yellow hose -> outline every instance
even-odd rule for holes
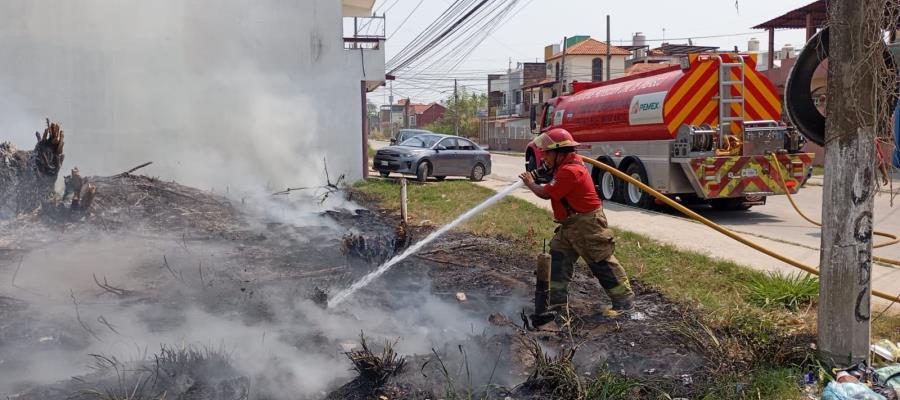
[[[787,188],[782,175],[783,171],[780,164],[775,156],[771,156],[772,162],[775,166],[778,175],[781,182],[782,188],[785,192],[789,201],[794,209],[802,218],[816,226],[821,227],[821,223],[812,219],[806,215],[800,210],[788,188]],[[897,235],[885,232],[875,231],[872,234],[893,239],[885,242],[873,245],[873,248],[879,248],[884,247],[898,243],[900,240]],[[883,263],[900,266],[900,260],[898,260],[875,256],[873,260]]]
[[[796,212],[808,222],[816,226],[822,227],[822,223],[806,216],[794,200],[794,198],[784,181],[784,175],[782,175],[781,163],[779,163],[775,156],[772,156],[772,163],[778,171],[778,176],[781,181],[781,187],[787,195],[790,202]],[[885,242],[873,244],[872,248],[876,249],[880,247],[884,247],[899,243],[900,243],[900,239],[893,233],[874,231],[872,234],[892,239]],[[896,260],[891,258],[879,257],[872,257],[872,259],[881,263],[900,266],[900,260]]]
[[[715,223],[678,203],[670,198],[613,167],[587,157],[583,157],[584,161],[636,186],[661,201],[697,221],[739,242],[774,258],[807,272],[815,275],[819,275],[818,269],[770,250],[747,239]],[[876,296],[894,302],[900,302],[900,297],[872,289],[871,293]]]

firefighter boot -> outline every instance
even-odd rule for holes
[[[634,295],[625,272],[614,256],[610,256],[607,260],[596,262],[590,262],[588,265],[591,271],[605,290],[612,302],[612,310],[619,313],[632,311]]]

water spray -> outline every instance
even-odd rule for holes
[[[327,302],[328,309],[336,306],[345,300],[359,289],[366,286],[399,262],[414,254],[420,250],[425,246],[445,233],[479,213],[508,195],[513,191],[522,186],[523,182],[519,180],[458,217],[453,221],[428,235],[427,237],[406,249],[404,252],[390,259],[375,270],[366,275],[346,289],[342,290]]]

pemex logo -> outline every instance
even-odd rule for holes
[[[639,99],[636,97],[632,100],[632,104],[630,108],[630,114],[637,114],[640,110],[640,103]]]

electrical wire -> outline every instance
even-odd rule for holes
[[[418,4],[414,7],[414,8],[407,16],[390,35],[388,35],[386,40],[390,40],[406,23],[419,8],[419,7],[423,4],[424,0],[419,0]]]

